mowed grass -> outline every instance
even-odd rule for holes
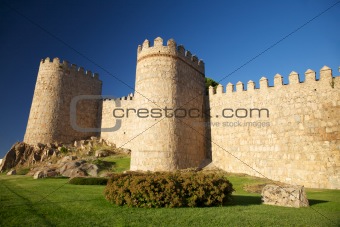
[[[109,203],[105,200],[103,193],[105,186],[93,186],[71,185],[67,183],[69,179],[45,179],[35,180],[31,177],[25,176],[12,176],[0,175],[0,226],[340,226],[340,190],[306,190],[311,207],[307,208],[291,208],[262,205],[260,195],[255,193],[248,193],[242,189],[245,184],[253,184],[265,182],[261,180],[245,176],[230,175],[229,178],[236,190],[233,194],[233,201],[229,206],[204,208],[169,208],[151,209],[120,207]]]

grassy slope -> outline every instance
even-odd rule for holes
[[[199,208],[159,209],[149,209],[118,207],[109,203],[104,199],[103,192],[104,186],[83,186],[67,184],[67,179],[48,179],[36,180],[26,176],[10,176],[0,175],[0,226],[48,226],[52,225],[65,226],[75,225],[82,226],[187,226],[269,226],[277,225],[284,226],[298,225],[303,226],[340,226],[340,190],[308,190],[308,197],[312,205],[310,208],[290,208],[261,205],[259,194],[249,193],[242,190],[242,185],[258,182],[258,180],[250,177],[230,176],[229,178],[236,188],[233,205],[225,207]]]

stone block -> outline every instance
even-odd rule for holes
[[[263,204],[280,206],[291,207],[299,208],[302,207],[308,207],[309,203],[303,186],[299,186],[287,185],[283,186],[273,185],[267,185],[262,189],[262,193],[261,193]]]

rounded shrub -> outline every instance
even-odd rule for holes
[[[216,206],[221,206],[226,204],[231,198],[231,194],[234,190],[231,183],[222,174],[199,172],[181,172],[134,173],[115,174],[111,177],[105,189],[105,196],[108,201],[118,205],[126,205],[132,207],[147,207],[151,208],[160,207],[193,207]]]

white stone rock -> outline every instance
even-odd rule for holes
[[[283,186],[273,185],[267,185],[262,189],[262,193],[261,193],[263,204],[274,205],[278,206],[293,207],[299,208],[300,207],[308,207],[309,203],[303,186],[299,186],[287,185]]]

